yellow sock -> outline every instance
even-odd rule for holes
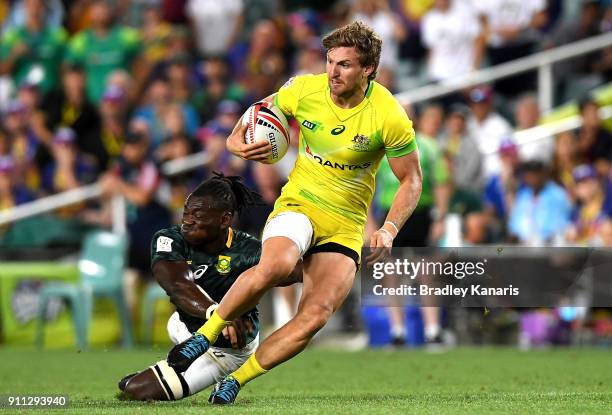
[[[242,388],[247,382],[252,380],[261,375],[265,374],[268,370],[262,368],[256,359],[255,354],[252,354],[248,359],[241,367],[231,374],[239,383]]]
[[[198,333],[204,335],[208,340],[211,346],[215,343],[219,335],[223,329],[231,324],[231,321],[224,320],[218,315],[216,309],[211,316],[206,322],[203,326],[198,329]]]

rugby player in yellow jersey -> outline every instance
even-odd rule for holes
[[[300,124],[299,157],[264,229],[262,238],[263,246],[259,264],[243,273],[226,294],[209,320],[189,339],[175,346],[168,355],[168,364],[181,373],[214,343],[221,332],[234,319],[257,304],[263,294],[288,276],[299,260],[303,257],[303,292],[296,315],[285,325],[266,338],[253,355],[237,370],[216,385],[208,401],[218,404],[233,403],[240,389],[246,383],[301,352],[342,303],[352,286],[360,261],[364,226],[374,190],[374,177],[382,157],[387,156],[391,167],[401,184],[384,225],[371,236],[371,247],[387,249],[392,246],[393,239],[415,207],[420,195],[422,178],[412,124],[405,112],[389,91],[374,81],[382,47],[381,39],[366,25],[355,22],[334,31],[322,40],[327,52],[326,74],[293,77],[275,94],[269,98],[288,116],[295,118]],[[226,143],[230,152],[248,160],[264,160],[271,151],[269,143],[244,144],[246,128],[238,123]],[[375,260],[379,254],[373,254],[367,260]]]

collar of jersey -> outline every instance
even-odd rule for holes
[[[233,237],[233,231],[231,227],[229,227],[228,230],[228,237],[226,243],[226,247],[229,248],[230,248],[232,243]]]
[[[352,108],[342,108],[335,104],[331,97],[329,85],[327,85],[325,92],[325,97],[328,104],[332,111],[336,116],[339,120],[343,122],[350,118],[362,110],[369,102],[369,98],[373,89],[374,83],[370,81],[366,90],[365,96],[361,102],[356,106]]]

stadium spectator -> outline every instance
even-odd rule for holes
[[[483,163],[483,157],[474,139],[468,134],[467,127],[467,120],[469,116],[469,108],[462,104],[457,103],[451,106],[447,115],[445,132],[439,138],[440,149],[449,159],[453,173],[451,175],[454,185],[458,187],[471,190],[475,192],[481,192],[484,186]]]
[[[238,39],[241,28],[241,18],[243,10],[243,4],[242,0],[225,0],[221,1],[213,0],[188,0],[185,11],[190,20],[194,30],[196,47],[199,53],[202,57],[218,56],[224,56]]]
[[[203,74],[205,83],[203,91],[203,95],[200,114],[201,120],[205,123],[213,119],[216,115],[217,107],[221,101],[226,100],[241,102],[245,99],[246,91],[232,78],[230,66],[226,60],[222,58],[212,58],[207,60],[203,64]]]
[[[606,218],[612,217],[612,195],[609,191],[609,186],[602,185],[594,167],[587,164],[583,164],[576,167],[573,172],[573,178],[576,184],[575,189],[577,200],[577,205],[572,213],[572,222],[570,227],[567,232],[566,237],[569,242],[581,245],[591,245],[599,232],[599,228]]]
[[[147,99],[146,104],[135,110],[134,116],[148,120],[151,137],[151,147],[154,152],[166,136],[168,131],[163,121],[168,111],[179,105],[182,115],[184,126],[184,132],[191,136],[195,135],[199,124],[199,120],[194,108],[190,104],[186,103],[178,104],[173,102],[172,93],[169,82],[166,79],[160,78],[152,82],[147,91]]]
[[[71,128],[63,127],[56,131],[54,136],[51,151],[52,149],[53,160],[42,169],[41,176],[41,180],[42,190],[48,194],[52,194],[80,187],[84,185],[93,183],[97,178],[98,171],[94,160],[84,155],[79,154],[76,144],[77,139],[76,134]]]
[[[518,188],[518,172],[520,161],[517,146],[510,140],[503,140],[498,150],[500,155],[501,165],[500,173],[492,175],[486,182],[483,196],[485,207],[485,211],[489,218],[490,223],[498,225],[498,234],[503,233],[508,217],[510,209],[514,202],[514,196]]]
[[[168,22],[164,21],[158,4],[151,2],[144,2],[142,14],[142,24],[140,27],[140,32],[143,45],[142,53],[149,64],[155,65],[166,57],[169,52],[168,41],[172,32],[172,27]]]
[[[580,163],[580,157],[578,149],[578,139],[576,135],[573,131],[567,131],[557,134],[555,141],[555,151],[552,163],[552,169],[553,179],[559,184],[567,190],[571,199],[575,201],[575,194],[574,190],[575,184],[573,177],[573,171]]]
[[[571,209],[571,202],[563,189],[548,177],[548,167],[541,161],[529,161],[522,164],[522,172],[524,185],[518,189],[513,206],[510,213],[508,228],[512,240],[528,246],[544,246],[556,243],[555,239],[563,236],[569,224]]]
[[[418,62],[426,56],[426,51],[423,46],[421,26],[423,16],[433,7],[435,0],[400,0],[396,2],[396,6],[403,23],[407,30],[407,34],[406,38],[400,45],[400,54],[401,58],[410,62]],[[413,71],[416,71],[418,65],[414,65]]]
[[[325,56],[318,38],[311,38],[307,45],[302,48],[297,50],[294,63],[293,61],[293,75],[299,75],[317,73],[324,71],[325,65]]]
[[[130,239],[129,254],[129,267],[138,271],[141,277],[146,279],[150,277],[150,264],[149,247],[152,236],[158,230],[169,226],[171,219],[168,210],[156,199],[160,178],[158,171],[154,163],[146,158],[149,151],[149,142],[143,134],[129,132],[126,136],[120,156],[109,171],[102,176],[99,180],[104,196],[111,196],[119,194],[126,198],[128,205],[127,226]]]
[[[548,164],[552,161],[555,145],[553,136],[540,137],[536,138],[529,136],[523,136],[524,140],[518,141],[517,143],[521,160],[525,161],[537,159],[544,161]],[[516,104],[514,115],[515,129],[519,131],[530,129],[537,126],[540,118],[540,112],[537,100],[534,94],[529,93],[519,98]]]
[[[15,163],[10,155],[0,155],[0,212],[11,208],[18,205],[32,201],[35,197],[28,189],[21,185],[19,185],[15,179],[15,174],[17,173]],[[0,233],[2,229],[0,226]]]
[[[9,30],[17,28],[26,25],[30,12],[31,12],[32,2],[27,0],[16,0],[8,2],[10,7],[8,15],[4,21],[0,20],[0,23],[3,23],[0,28],[0,32],[4,33]],[[60,28],[64,19],[65,13],[64,2],[60,0],[46,0],[41,2],[42,6],[41,12],[43,16],[45,26],[52,28]],[[39,7],[38,5],[33,7]]]
[[[197,114],[201,114],[204,109],[204,94],[201,87],[196,81],[195,72],[192,63],[190,55],[186,53],[179,53],[170,58],[167,63],[165,74],[168,81],[173,101],[177,103],[190,105],[195,110]]]
[[[426,13],[421,24],[421,32],[424,45],[428,50],[428,77],[434,81],[440,81],[463,75],[479,68],[483,52],[483,40],[481,25],[475,10],[469,3],[461,0],[436,0],[433,8]]]
[[[582,126],[579,131],[578,135],[579,139],[579,150],[581,155],[585,161],[594,165],[600,177],[607,177],[610,169],[610,163],[612,159],[612,135],[602,127],[599,112],[600,105],[593,99],[588,98],[579,101],[579,110],[582,117]]]
[[[486,179],[493,175],[499,173],[500,169],[500,161],[497,151],[503,139],[511,137],[512,133],[512,129],[509,123],[499,114],[493,110],[493,90],[488,86],[482,86],[472,89],[468,94],[468,100],[473,115],[468,120],[468,132],[474,139],[477,144],[484,159],[484,175]]]
[[[601,33],[600,23],[601,7],[599,2],[591,0],[581,1],[581,9],[579,15],[571,19],[567,19],[554,30],[546,39],[545,44],[550,47],[559,46],[588,38]],[[598,56],[601,52],[592,52],[594,53],[586,54],[557,62],[553,66],[553,76],[556,85],[560,90],[560,97],[569,98],[580,77],[585,77],[593,73],[593,68],[597,61]]]
[[[15,85],[20,85],[24,82],[37,84],[43,94],[55,89],[59,86],[61,64],[67,41],[67,35],[64,29],[59,26],[51,26],[46,21],[47,17],[45,1],[40,0],[23,0],[23,5],[25,13],[25,18],[22,24],[17,25],[3,33],[0,43],[0,75],[10,74]]]
[[[491,65],[493,66],[523,57],[535,52],[541,36],[539,30],[547,23],[546,0],[534,0],[526,2],[522,0],[492,0],[483,2],[473,2],[480,16],[488,42],[488,49],[487,54]],[[495,83],[495,90],[505,96],[512,97],[525,91],[533,90],[535,86],[535,79],[532,73],[527,73],[500,80]]]
[[[106,79],[111,72],[117,69],[124,69],[132,73],[138,84],[144,82],[148,71],[143,61],[139,62],[141,51],[140,34],[134,29],[114,24],[114,12],[107,0],[95,0],[91,7],[91,28],[81,31],[70,40],[65,62],[72,64],[79,64],[84,67],[87,76],[86,88],[88,99],[92,102],[98,104],[101,100],[106,84]]]
[[[441,128],[444,115],[441,106],[431,105],[424,109],[417,124],[416,136],[422,173],[422,189],[420,198],[415,209],[404,225],[399,231],[394,241],[394,247],[423,247],[436,244],[443,235],[444,231],[444,220],[447,213],[451,187],[446,161],[438,149],[437,138]],[[388,213],[398,189],[400,183],[394,175],[386,158],[381,163],[377,176],[376,206],[381,210],[377,216],[384,218]],[[437,344],[442,343],[440,317],[440,309],[434,303],[429,303],[422,309],[425,326],[425,336],[428,343]],[[406,333],[402,309],[390,304],[388,311],[391,323],[390,332],[393,344],[398,345],[404,345]]]
[[[41,143],[32,126],[33,122],[25,105],[17,100],[10,102],[4,113],[4,127],[8,141],[10,154],[15,165],[15,174],[16,184],[25,186],[31,192],[35,194],[40,190],[40,182],[39,167],[36,163],[36,156],[39,150]]]
[[[399,44],[408,37],[406,30],[402,24],[399,15],[390,9],[389,0],[357,0],[353,3],[354,7],[352,19],[355,21],[362,21],[374,29],[380,36],[384,46],[381,54],[380,63],[377,76],[379,82],[392,90],[395,80],[395,75],[399,62]]]
[[[43,100],[41,108],[45,115],[46,126],[48,130],[54,131],[61,127],[69,127],[75,132],[77,139],[77,146],[80,152],[94,157],[100,169],[105,169],[108,157],[100,136],[100,117],[97,107],[88,100],[85,94],[85,77],[84,70],[81,66],[69,65],[64,68],[62,75],[62,89],[47,95]]]

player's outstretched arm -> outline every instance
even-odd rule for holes
[[[419,154],[417,149],[406,155],[394,158],[389,158],[389,163],[393,172],[400,182],[400,186],[397,192],[383,226],[372,235],[370,243],[370,247],[374,249],[373,253],[367,258],[367,263],[372,263],[384,257],[392,247],[393,241],[399,231],[414,210],[420,197],[422,185],[422,174],[419,161]]]

